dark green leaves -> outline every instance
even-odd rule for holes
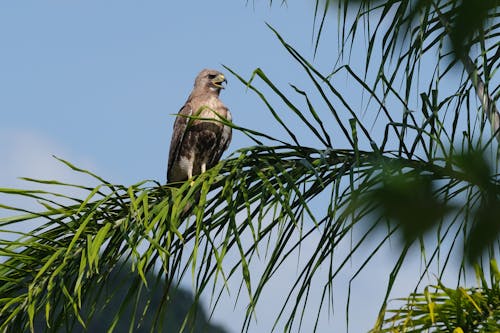
[[[483,0],[479,1],[471,0],[461,0],[456,7],[450,21],[451,27],[450,37],[452,42],[453,47],[457,55],[461,56],[469,53],[470,46],[475,41],[473,40],[484,34],[484,32],[493,21],[494,15],[498,15],[498,10],[500,5],[500,1],[496,0]]]
[[[464,248],[471,259],[489,259],[497,253],[500,211],[498,166],[483,159],[483,152],[496,159],[497,144],[482,117],[489,120],[496,135],[494,105],[500,89],[493,78],[498,62],[498,23],[485,27],[486,16],[495,21],[496,2],[486,1],[476,8],[469,8],[477,17],[463,24],[470,1],[348,1],[327,2],[323,8],[316,1],[315,18],[318,22],[316,53],[329,12],[338,9],[339,53],[333,62],[316,66],[272,28],[271,29],[305,79],[283,87],[279,81],[289,82],[287,77],[273,78],[259,67],[246,79],[234,70],[227,69],[260,100],[286,138],[279,138],[234,124],[227,124],[251,139],[254,146],[242,148],[210,170],[176,189],[150,181],[126,186],[114,184],[65,162],[71,169],[93,176],[100,185],[95,188],[52,181],[34,181],[55,187],[54,191],[0,189],[7,196],[19,196],[41,203],[37,210],[0,204],[14,216],[0,218],[0,230],[18,236],[13,240],[0,240],[0,330],[31,329],[36,314],[42,313],[50,327],[84,327],[98,307],[99,286],[122,260],[129,260],[134,282],[125,289],[124,303],[135,305],[135,313],[143,314],[129,323],[132,331],[152,311],[155,315],[155,329],[160,329],[168,293],[184,276],[189,278],[196,293],[195,300],[209,293],[215,306],[233,278],[249,300],[242,330],[252,331],[251,320],[268,284],[286,262],[298,258],[303,246],[310,250],[295,270],[296,275],[276,314],[276,328],[282,323],[285,331],[300,330],[307,318],[312,318],[309,327],[317,327],[320,314],[306,311],[334,311],[337,283],[351,261],[362,262],[350,279],[354,280],[399,230],[406,242],[388,272],[388,287],[381,305],[380,318],[385,318],[388,297],[415,239],[420,241],[423,275],[440,275],[450,267],[450,258],[460,256]],[[148,277],[153,274],[165,290],[158,309],[136,306],[153,283]],[[475,52],[459,59],[451,57],[444,46],[450,39]],[[437,320],[432,304],[441,300],[427,291],[417,301],[429,306],[431,323]],[[364,50],[362,65],[341,62],[354,50]],[[443,288],[444,296],[463,302],[474,298],[471,293],[454,294]],[[320,303],[308,307],[312,288],[323,288]],[[465,68],[462,78],[448,74],[460,60]],[[84,197],[62,195],[66,188],[84,190]],[[109,329],[114,328],[125,307],[115,313]],[[319,271],[326,272],[324,282],[315,284]],[[92,311],[82,313],[82,304],[89,304]],[[303,141],[312,138],[317,144],[305,145]],[[324,74],[316,68],[326,66],[330,70]],[[465,152],[457,157],[456,146]],[[381,236],[379,225],[387,226]],[[431,238],[432,249],[425,242]]]
[[[473,216],[469,224],[470,232],[467,238],[467,245],[469,259],[475,260],[486,250],[499,240],[500,230],[500,185],[498,182],[498,175],[494,175],[490,164],[479,151],[469,151],[460,155],[455,158],[458,167],[462,170],[469,180],[474,185],[476,197],[473,212]]]
[[[401,229],[405,241],[410,243],[430,229],[438,225],[442,220],[450,208],[440,199],[436,197],[435,190],[431,176],[422,175],[417,172],[408,172],[408,173],[384,176],[380,184],[380,188],[376,188],[367,196],[367,200],[378,206],[380,210],[379,214],[396,223]]]

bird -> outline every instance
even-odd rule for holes
[[[223,153],[228,147],[231,141],[232,135],[232,128],[222,121],[232,122],[232,117],[230,111],[219,98],[220,93],[227,81],[223,73],[212,69],[203,69],[196,77],[193,89],[184,105],[177,114],[173,127],[173,131],[169,151],[167,174],[167,183],[179,186],[188,180],[193,182],[192,178],[206,171],[218,163]]]

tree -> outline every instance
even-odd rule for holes
[[[191,183],[176,189],[153,182],[143,182],[130,186],[116,185],[63,161],[77,172],[87,173],[101,183],[97,188],[52,182],[56,186],[81,188],[89,193],[85,199],[67,198],[71,203],[61,203],[59,192],[1,189],[3,193],[20,195],[38,200],[44,207],[44,211],[28,211],[20,207],[1,206],[17,214],[0,220],[2,227],[33,220],[41,222],[33,231],[19,233],[18,241],[5,241],[0,252],[7,259],[0,265],[0,321],[2,330],[29,329],[37,313],[44,312],[47,324],[55,325],[75,317],[83,326],[88,319],[81,316],[81,304],[96,302],[90,292],[123,258],[133,261],[132,269],[146,286],[146,274],[155,271],[158,279],[165,279],[166,290],[191,271],[196,290],[195,300],[203,293],[211,292],[216,303],[227,282],[240,272],[250,301],[243,329],[248,329],[253,311],[266,285],[284,263],[318,232],[320,236],[313,244],[315,250],[298,271],[296,281],[277,319],[289,331],[300,329],[310,290],[321,266],[329,272],[321,286],[324,297],[316,307],[320,313],[332,302],[332,285],[349,260],[375,235],[384,234],[364,257],[360,271],[390,239],[402,235],[399,255],[389,276],[386,295],[381,301],[380,314],[374,330],[392,329],[391,316],[387,309],[392,287],[413,244],[419,245],[425,266],[421,278],[439,261],[437,276],[441,278],[454,252],[463,257],[457,277],[471,264],[493,260],[497,252],[500,205],[498,166],[499,113],[495,105],[499,95],[496,68],[500,54],[498,43],[498,1],[475,2],[471,0],[415,1],[404,0],[382,3],[366,1],[316,1],[316,52],[320,52],[325,24],[330,24],[332,11],[338,12],[340,56],[327,74],[318,70],[274,29],[270,29],[310,81],[310,87],[291,86],[291,92],[280,87],[259,68],[248,79],[231,69],[226,69],[261,99],[288,137],[278,138],[236,125],[231,125],[254,140],[256,146],[240,149]],[[294,114],[319,145],[305,146],[282,117],[285,110]],[[349,101],[335,82],[339,76],[347,77],[365,97]],[[363,66],[349,64],[349,57],[361,44],[360,31],[367,33],[366,55]],[[257,276],[250,269],[263,247],[269,258],[261,274]],[[350,250],[340,261],[332,259],[340,243],[352,241]],[[141,297],[141,288],[131,287],[125,301],[132,303]],[[182,213],[189,201],[194,201],[191,219]],[[413,321],[403,321],[395,328],[411,330]],[[228,258],[231,253],[239,258],[228,268]],[[160,317],[169,302],[163,302],[156,312]],[[340,139],[350,146],[346,149],[335,148]],[[422,303],[418,293],[409,301]],[[380,128],[380,134],[371,132],[370,127]],[[353,233],[361,231],[361,238],[352,238]],[[443,84],[453,80],[452,90]],[[163,324],[159,319],[154,330]],[[467,19],[472,11],[474,20]]]

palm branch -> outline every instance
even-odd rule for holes
[[[248,79],[227,67],[240,82],[254,92],[284,131],[286,138],[280,138],[232,124],[233,128],[248,136],[256,145],[235,151],[217,166],[196,178],[194,183],[175,188],[150,180],[129,186],[117,185],[63,161],[76,172],[87,173],[100,183],[97,187],[29,179],[34,184],[51,184],[55,191],[0,189],[1,193],[33,199],[42,206],[37,210],[0,205],[12,213],[0,219],[0,231],[16,235],[16,239],[2,240],[0,272],[0,330],[32,330],[34,317],[42,312],[49,328],[85,326],[92,314],[80,312],[84,303],[98,310],[97,300],[104,289],[100,287],[112,270],[128,259],[138,277],[127,293],[126,302],[134,304],[149,287],[145,275],[153,272],[165,286],[164,301],[158,309],[137,309],[131,328],[138,323],[146,311],[155,311],[158,318],[155,329],[161,329],[169,291],[185,276],[190,277],[198,300],[202,294],[210,295],[215,307],[232,280],[239,281],[249,300],[248,309],[242,330],[249,330],[252,316],[266,286],[287,261],[293,260],[305,243],[315,249],[298,269],[296,279],[277,315],[276,324],[282,323],[286,331],[301,329],[311,288],[322,288],[323,294],[320,304],[315,304],[318,313],[333,308],[332,287],[351,258],[361,255],[363,263],[353,279],[398,232],[403,236],[399,255],[389,276],[386,295],[382,301],[376,329],[382,328],[392,287],[413,243],[419,242],[425,264],[421,278],[439,261],[438,277],[448,267],[452,252],[463,251],[473,261],[492,258],[497,243],[500,188],[496,159],[498,129],[495,102],[499,92],[493,76],[498,57],[494,40],[498,26],[472,26],[465,46],[455,47],[456,53],[446,50],[447,39],[454,38],[453,22],[460,15],[455,2],[425,2],[393,1],[378,5],[361,0],[355,21],[348,27],[347,2],[339,2],[341,31],[339,63],[357,44],[358,27],[365,21],[369,39],[365,67],[360,71],[348,63],[335,67],[326,74],[317,69],[272,28],[278,40],[308,78],[311,86],[282,88],[261,69],[256,69]],[[283,117],[285,113],[295,116],[297,121],[319,145],[306,146]],[[335,82],[341,76],[348,78],[364,97],[364,106],[349,98]],[[464,72],[453,90],[442,93],[442,82],[451,76],[451,67],[463,63]],[[332,3],[325,2],[322,16],[318,15],[317,51]],[[362,253],[362,249],[380,229],[386,235],[374,244],[372,253]],[[417,80],[429,55],[436,61],[424,80]],[[334,254],[339,245],[350,244],[349,253],[339,260]],[[66,188],[77,188],[87,193],[83,198],[62,194]],[[315,280],[319,267],[325,267],[329,274],[319,287]],[[267,262],[258,274],[252,269],[262,255]],[[431,229],[435,241],[428,246],[425,240]],[[183,208],[192,204],[191,216],[185,216]],[[363,236],[352,242],[352,235],[360,230]],[[496,20],[489,7],[487,20]],[[400,47],[400,36],[406,37],[405,47]],[[491,130],[485,130],[485,119],[490,120]],[[441,246],[446,242],[453,244],[444,251]],[[376,59],[377,47],[382,50],[380,59]],[[345,142],[347,146],[340,149],[337,142]],[[121,317],[118,310],[114,323]]]
[[[425,287],[423,292],[411,294],[408,298],[396,300],[405,303],[400,309],[392,309],[387,311],[389,315],[384,321],[384,328],[380,332],[421,332],[425,331],[462,333],[467,332],[499,332],[500,306],[499,273],[496,261],[492,260],[489,267],[475,267],[479,284],[478,288],[449,288],[440,282],[436,285],[432,285]],[[484,271],[489,269],[489,278]]]

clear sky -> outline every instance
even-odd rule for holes
[[[255,68],[260,67],[272,77],[280,78],[283,85],[293,81],[297,66],[292,63],[264,22],[269,22],[311,54],[312,6],[295,4],[289,8],[271,7],[261,0],[253,6],[242,1],[179,1],[171,5],[163,1],[71,1],[43,1],[3,2],[0,6],[0,41],[2,51],[0,55],[0,106],[2,114],[1,128],[5,131],[26,131],[57,144],[66,151],[67,158],[92,162],[99,173],[114,182],[128,183],[146,178],[164,180],[167,154],[173,119],[172,114],[177,112],[184,102],[192,87],[194,78],[204,67],[219,69],[225,64],[247,78]],[[222,93],[223,100],[231,109],[236,122],[247,127],[272,131],[272,123],[262,104],[235,79],[228,76],[229,82],[228,89]],[[242,135],[235,135],[231,150],[250,144]]]
[[[331,69],[336,58],[336,40],[324,42],[317,57],[313,59],[313,1],[294,1],[284,7],[276,0],[271,7],[267,1],[224,0],[212,1],[95,1],[1,1],[0,10],[0,186],[18,186],[17,176],[83,181],[50,158],[54,154],[89,169],[114,183],[131,184],[146,179],[165,181],[168,148],[175,114],[183,104],[192,88],[194,78],[200,70],[207,67],[222,70],[224,64],[248,79],[254,69],[260,67],[277,83],[286,88],[288,83],[300,85],[304,78],[297,66],[265,24],[269,23],[319,68]],[[367,331],[373,324],[385,289],[391,261],[388,248],[380,260],[365,269],[371,273],[355,281],[350,326],[352,332]],[[258,98],[227,73],[228,85],[221,98],[230,109],[237,124],[282,137],[284,135]],[[272,282],[257,313],[257,320],[250,332],[269,330],[286,293],[286,283],[293,281],[296,266],[292,263]],[[343,331],[345,323],[344,309],[349,272],[340,278],[335,290],[337,308],[334,316],[322,316],[319,332]],[[243,303],[234,308],[229,296],[214,314],[215,320],[234,332],[239,331],[245,309]],[[252,143],[241,134],[235,133],[227,155],[236,149]],[[312,292],[310,302],[313,313],[322,290]],[[402,296],[406,295],[415,283],[405,284],[403,273]],[[315,317],[304,317],[304,326],[310,328]],[[335,37],[335,24],[330,24],[325,31]],[[313,140],[304,134],[304,142],[314,144]],[[342,148],[344,143],[339,139],[337,148]],[[305,246],[303,256],[310,250]],[[418,269],[418,258],[413,266]],[[357,267],[353,261],[352,272]]]

